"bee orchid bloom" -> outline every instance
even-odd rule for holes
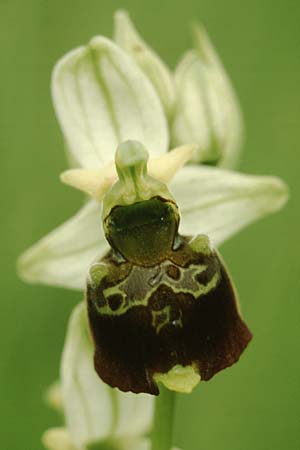
[[[62,180],[90,194],[94,199],[87,202],[76,215],[41,240],[22,255],[18,262],[19,274],[26,281],[84,290],[87,271],[92,261],[102,256],[109,249],[101,225],[101,201],[104,195],[117,179],[114,163],[114,155],[118,144],[129,139],[141,142],[149,152],[150,160],[148,164],[149,174],[167,183],[181,212],[180,232],[185,235],[207,234],[214,246],[219,246],[242,228],[256,220],[280,209],[287,199],[287,187],[279,178],[245,175],[229,170],[197,164],[182,166],[198,152],[209,154],[193,132],[187,143],[182,139],[174,139],[174,129],[170,119],[170,109],[173,115],[185,113],[196,121],[197,132],[210,135],[210,127],[204,126],[200,115],[193,115],[194,103],[186,102],[180,109],[175,91],[182,92],[184,86],[192,92],[199,108],[203,103],[200,98],[196,101],[203,89],[203,85],[186,81],[183,87],[176,78],[177,68],[174,76],[156,54],[138,36],[126,13],[116,12],[115,43],[104,37],[95,37],[88,45],[71,51],[58,62],[53,72],[52,85],[53,100],[58,119],[65,139],[68,158],[73,169],[62,174]],[[208,67],[227,85],[228,79],[206,34],[201,42],[202,52],[197,52],[200,71],[203,52],[208,55],[206,59]],[[214,98],[235,111],[233,115],[237,116],[238,107],[233,97],[227,93],[224,102],[223,91],[217,89],[219,85],[214,83],[215,74],[209,82],[216,87]],[[241,135],[241,116],[232,128],[228,122],[225,128],[237,136]],[[236,160],[236,147],[228,145],[226,160]],[[182,149],[170,152],[170,143],[175,141]],[[162,91],[168,96],[168,101],[160,95]],[[232,116],[229,110],[226,116],[227,122]],[[183,116],[182,122],[190,126]]]
[[[95,367],[100,377],[110,385],[123,391],[142,392],[158,395],[157,381],[161,382],[171,389],[182,392],[190,392],[201,379],[208,380],[217,372],[235,363],[251,338],[251,333],[241,319],[237,307],[236,295],[228,274],[218,255],[211,247],[207,236],[185,237],[178,233],[180,216],[176,202],[165,185],[147,174],[148,151],[137,141],[128,141],[119,146],[116,153],[116,164],[119,180],[104,198],[103,211],[103,224],[106,237],[112,250],[90,268],[87,292],[88,311],[91,328],[95,344]]]
[[[189,392],[202,380],[209,380],[215,373],[237,361],[252,336],[241,317],[235,290],[216,248],[247,225],[282,208],[288,197],[286,184],[277,178],[242,174],[232,170],[239,156],[243,126],[238,103],[229,79],[205,31],[195,27],[195,48],[184,55],[173,74],[139,35],[126,12],[116,13],[113,41],[102,36],[95,37],[89,43],[66,54],[55,66],[52,81],[52,93],[55,110],[64,137],[70,168],[60,176],[63,182],[81,190],[90,196],[76,215],[37,242],[20,257],[17,269],[25,281],[86,291],[90,336],[83,306],[78,306],[73,313],[64,351],[61,376],[62,400],[67,429],[47,432],[43,440],[50,450],[84,450],[108,448],[143,450],[149,448],[149,440],[138,440],[146,431],[144,426],[125,433],[117,431],[115,420],[109,421],[105,433],[100,426],[106,389],[116,392],[102,382],[95,372],[107,383],[124,391],[158,394],[160,382],[172,391]],[[86,320],[84,345],[77,340],[82,338],[82,320]],[[118,401],[134,395],[117,391]],[[141,394],[147,412],[152,401]],[[93,353],[96,372],[93,368]],[[132,443],[137,438],[137,447]]]

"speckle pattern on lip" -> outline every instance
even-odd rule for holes
[[[155,373],[166,373],[176,365],[197,367],[202,380],[208,380],[221,370],[236,362],[252,337],[251,333],[239,315],[235,292],[228,274],[216,252],[211,249],[205,236],[199,236],[198,252],[194,240],[191,246],[191,239],[180,237],[181,244],[168,252],[164,261],[151,267],[138,266],[117,258],[113,249],[100,261],[98,274],[95,263],[87,289],[88,316],[95,346],[95,354],[94,358],[96,371],[105,382],[123,391],[144,392],[156,395],[160,392],[154,380]]]

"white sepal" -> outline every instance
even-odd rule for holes
[[[131,56],[143,71],[152,83],[158,94],[164,107],[167,117],[171,116],[173,111],[175,95],[175,89],[172,74],[166,65],[154,51],[145,42],[141,37],[130,19],[129,15],[126,11],[120,10],[115,13],[114,30],[114,39],[117,44]]]
[[[84,289],[87,270],[92,262],[103,255],[108,248],[104,235],[101,222],[101,207],[96,201],[91,200],[74,216],[44,237],[22,254],[18,261],[18,270],[19,274],[25,281],[33,283],[40,283],[65,287],[73,289]]]
[[[180,232],[185,235],[207,234],[215,245],[219,245],[246,226],[263,217],[280,209],[286,203],[288,196],[287,187],[283,181],[275,177],[246,175],[227,170],[203,166],[191,165],[183,168],[175,177],[170,185],[170,189],[178,204],[181,215]]]
[[[141,436],[150,431],[152,423],[154,402],[153,396],[146,394],[124,393],[118,390],[117,391],[118,415],[114,435],[120,438],[124,438],[124,436],[130,437]]]
[[[114,408],[109,387],[100,380],[95,371],[93,365],[93,348],[88,330],[85,303],[81,303],[74,309],[69,322],[62,358],[61,369],[61,384],[64,409],[66,424],[75,448],[80,448],[89,443],[105,439],[109,436],[114,420]]]
[[[78,48],[65,55],[55,66],[52,79],[52,93],[55,110],[66,140],[68,150],[72,155],[72,162],[76,161],[79,167],[93,168],[111,161],[117,146],[121,142],[129,139],[141,141],[154,156],[167,151],[169,138],[166,120],[160,101],[151,83],[137,65],[124,51],[111,41],[103,37],[94,37],[87,46]]]

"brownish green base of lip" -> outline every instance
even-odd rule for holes
[[[169,254],[164,264],[157,267],[136,269],[128,262],[116,263],[112,250],[103,260],[107,273],[96,286],[89,283],[87,291],[88,314],[95,347],[95,367],[98,374],[106,383],[123,391],[142,392],[157,395],[159,391],[153,375],[166,373],[176,366],[192,366],[197,369],[202,380],[207,381],[220,371],[236,362],[252,337],[251,333],[239,315],[234,289],[226,270],[216,253],[208,248],[205,252],[198,253],[188,244],[188,238],[183,238],[181,247]],[[120,299],[113,312],[110,303],[109,292],[118,285]],[[145,286],[150,286],[146,297]],[[202,270],[196,271],[197,266]],[[139,293],[141,297],[138,302]]]

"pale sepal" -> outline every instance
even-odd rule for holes
[[[92,262],[103,255],[109,247],[104,237],[101,221],[101,208],[96,201],[92,200],[83,206],[81,210],[74,216],[44,237],[22,254],[18,261],[18,272],[22,279],[28,282],[35,283],[41,283],[65,287],[73,289],[84,289],[87,270]]]
[[[114,402],[109,387],[100,380],[95,371],[93,365],[93,348],[88,330],[86,310],[85,304],[81,302],[73,311],[69,323],[62,358],[60,375],[66,425],[75,447],[81,448],[89,443],[104,440],[109,436],[114,425]]]
[[[152,395],[144,394],[124,393],[116,389],[117,395],[118,415],[114,431],[114,435],[122,440],[125,436],[130,437],[141,436],[150,431],[151,427],[154,409],[154,399]]]
[[[52,79],[52,92],[54,107],[66,141],[68,151],[72,153],[72,161],[77,163],[79,167],[93,168],[111,161],[117,146],[121,142],[128,139],[140,140],[155,156],[167,151],[169,138],[166,120],[160,101],[153,86],[142,71],[124,51],[111,41],[103,37],[94,37],[87,46],[80,47],[66,54],[55,66]]]
[[[114,20],[114,41],[130,55],[143,71],[152,83],[158,94],[164,107],[167,117],[171,118],[173,110],[175,95],[174,81],[171,73],[167,66],[153,50],[153,49],[148,46],[138,33],[127,12],[123,10],[120,10],[115,13]]]
[[[194,29],[195,43],[195,49],[188,51],[178,65],[175,74],[177,99],[172,131],[171,135],[173,144],[191,143],[198,144],[199,150],[194,158],[194,162],[206,162],[224,167],[232,168],[236,165],[240,151],[243,132],[243,123],[240,108],[234,90],[223,66],[204,28],[195,25]]]
[[[219,245],[246,226],[263,217],[278,210],[286,203],[288,196],[288,190],[286,184],[277,177],[246,175],[223,169],[194,165],[183,167],[174,178],[170,185],[170,190],[176,199],[181,215],[180,232],[185,235],[194,235],[199,233],[208,235],[214,245]]]

